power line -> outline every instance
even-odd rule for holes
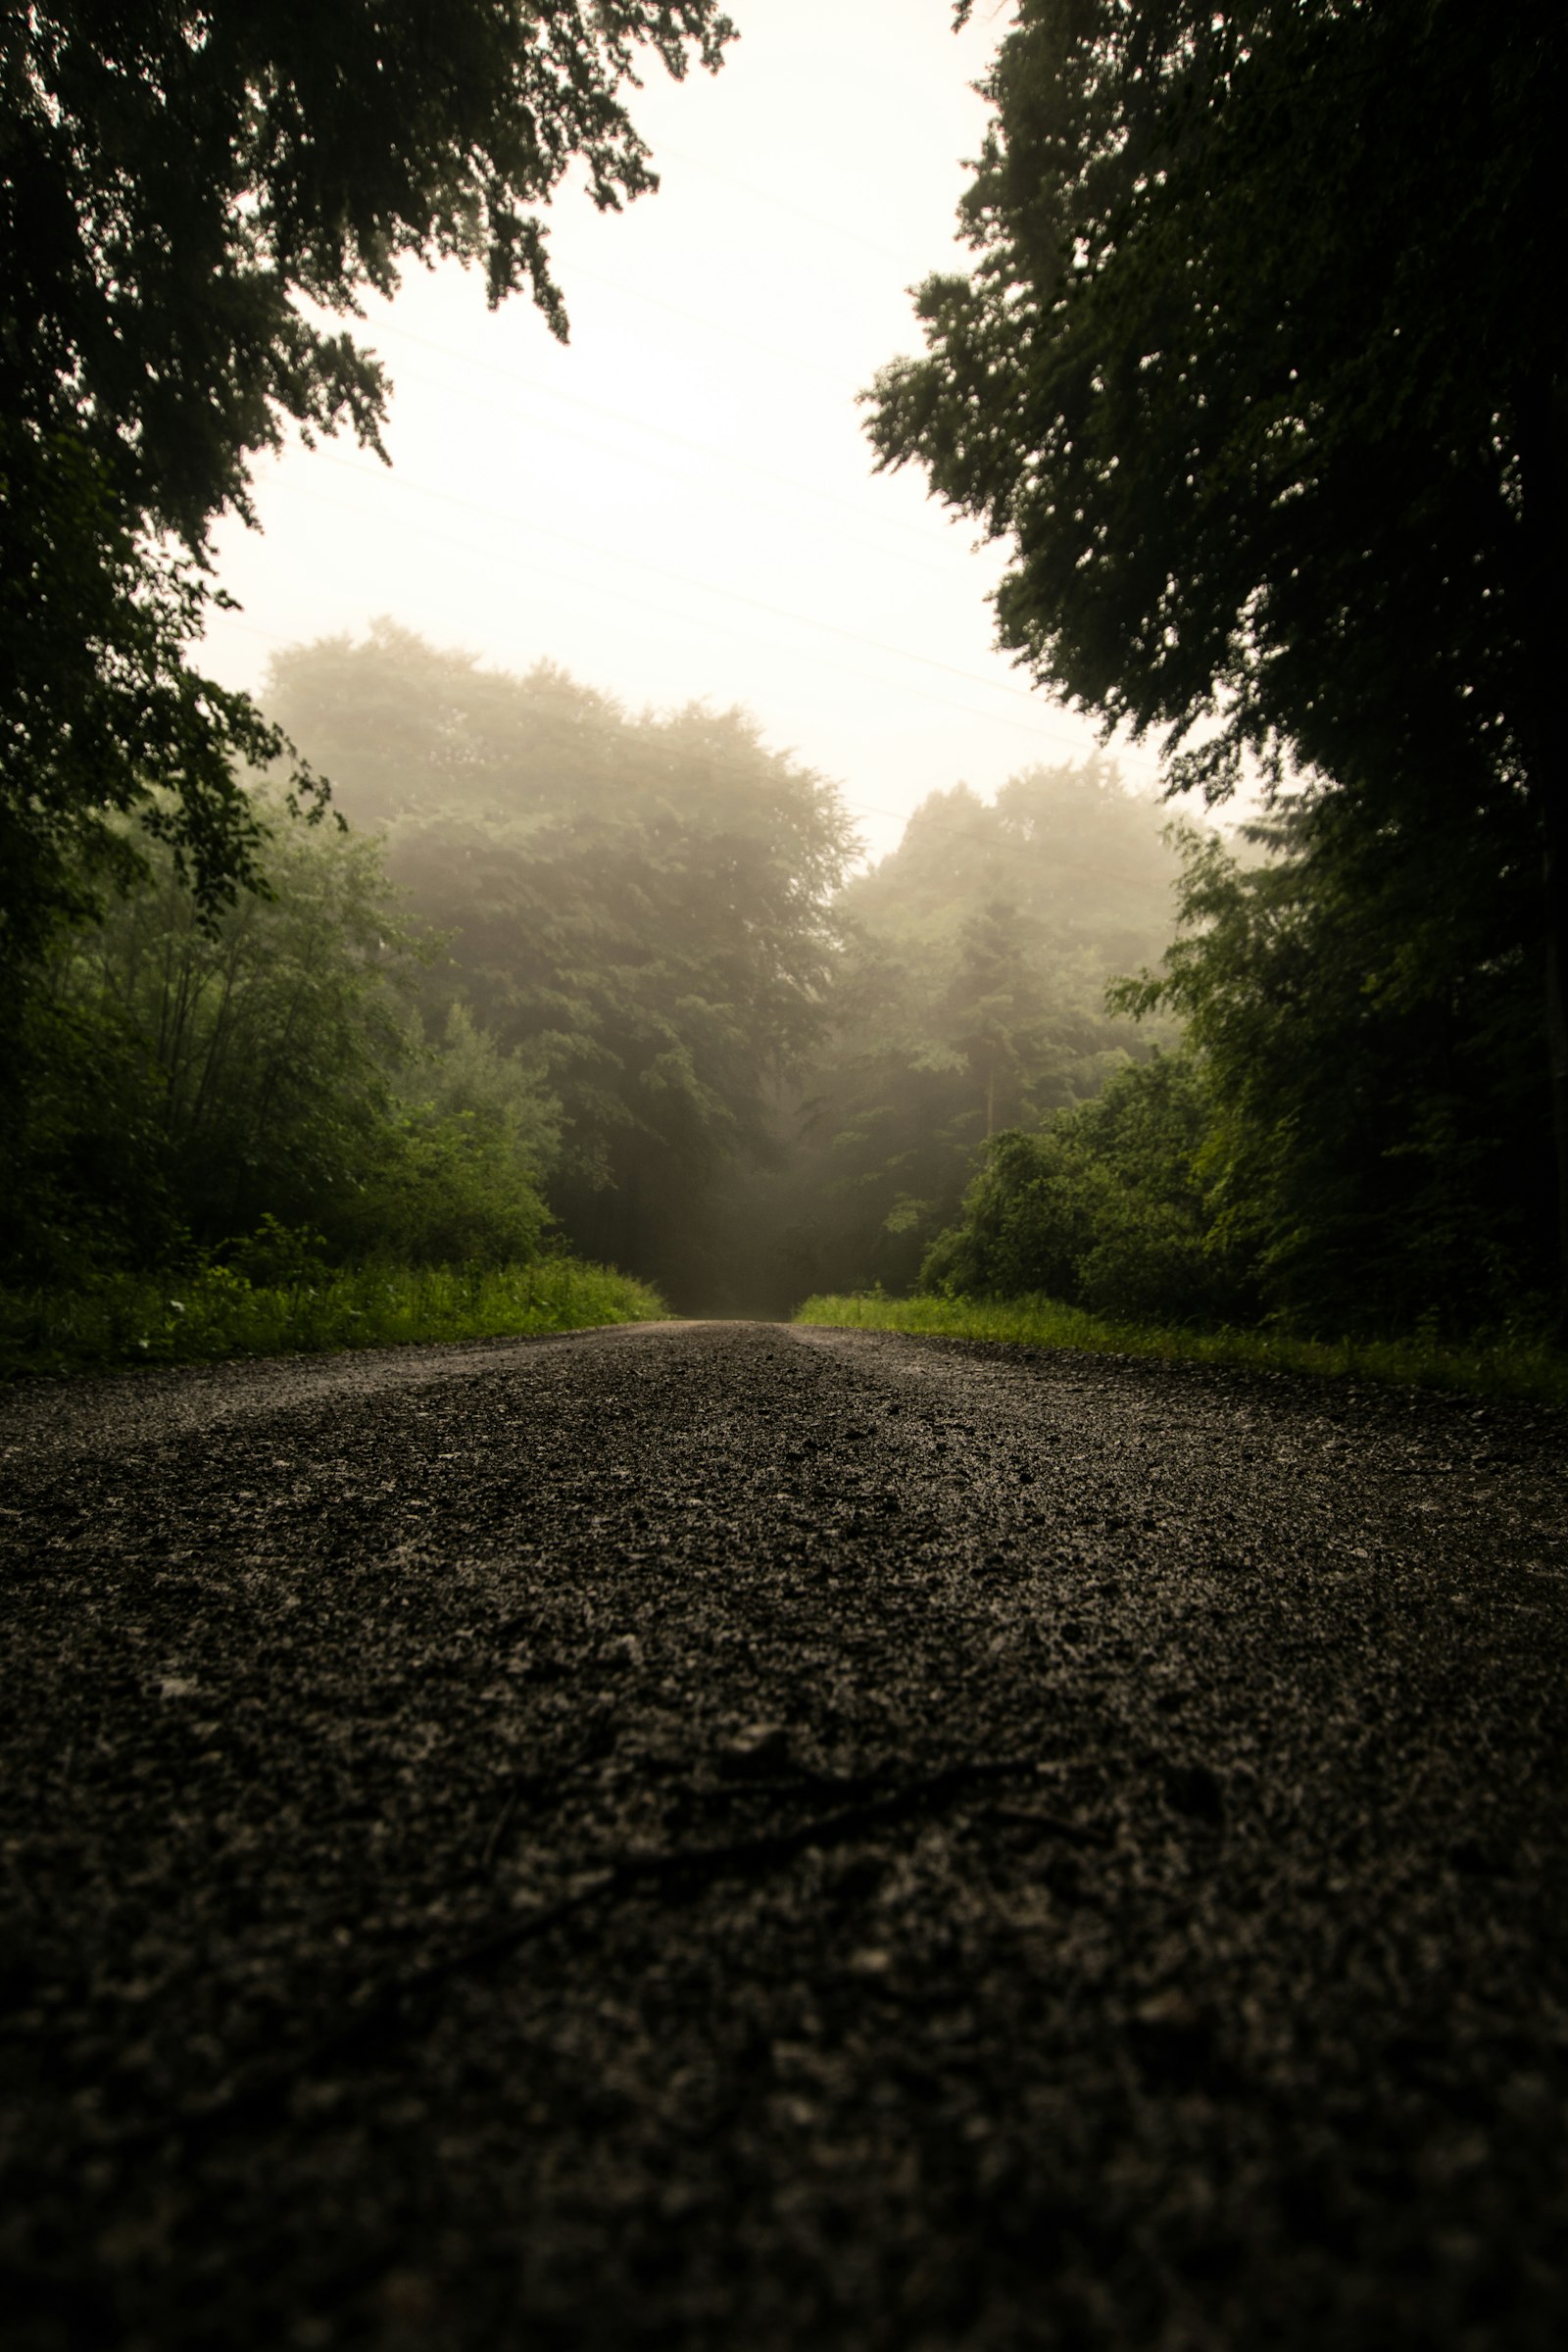
[[[830,656],[813,656],[814,666],[856,679],[884,693],[911,696],[991,724],[1014,728],[1038,742],[1044,740],[1063,746],[1080,757],[1086,749],[1080,736],[1037,719],[1027,720],[993,710],[987,711],[911,682],[882,679]],[[455,537],[418,520],[411,526],[433,543],[444,545],[504,570],[517,570],[543,575],[597,598],[605,598],[655,612],[666,621],[670,616],[668,606],[608,583],[601,575],[589,581],[562,574],[554,566]],[[275,484],[291,495],[330,507],[336,512],[359,516],[361,509],[281,475]],[[730,596],[730,592],[672,571],[663,575],[697,587],[699,591],[727,601],[757,604],[758,600]],[[721,620],[703,620],[703,628],[755,643],[755,634]],[[859,642],[875,645],[880,641],[858,639],[856,633],[837,629],[834,624],[809,620],[784,612],[781,616]],[[951,673],[969,680],[990,691],[1007,693],[1028,701],[1027,693],[956,669]],[[925,667],[945,667],[898,648],[887,648],[896,658]],[[585,542],[569,542],[616,563],[632,560]],[[421,492],[444,502],[466,508],[473,504],[439,492]],[[327,460],[347,471],[368,475],[368,471],[344,461]],[[1139,759],[1124,748],[1117,757]],[[763,606],[762,611],[783,611]],[[419,489],[404,481],[402,486]]]
[[[819,631],[1014,699],[1033,704],[1030,692],[924,656],[813,615],[800,613],[741,591],[590,541],[525,517],[506,514],[489,506],[416,481],[394,470],[374,472],[355,461],[322,452],[317,461],[362,479],[383,479],[408,492],[548,538],[610,564],[629,564],[652,575],[776,618]],[[1032,734],[1052,734],[1081,749],[1079,739],[1035,720],[1027,726]],[[460,542],[466,553],[481,553],[469,543]],[[491,558],[505,564],[518,560],[508,556]],[[287,484],[296,494],[307,495],[294,483]]]
[[[843,380],[834,370],[725,324],[654,294],[573,262],[569,269],[569,279],[591,282],[618,295],[663,312],[719,338],[747,347],[779,366],[831,382],[842,391]]]
[[[849,501],[799,478],[727,452],[716,452],[712,445],[685,436],[622,410],[555,389],[539,379],[491,360],[474,358],[452,347],[388,321],[392,332],[420,347],[466,368],[475,368],[579,412],[623,424],[702,459],[710,466],[714,461],[782,487],[796,497],[804,496],[855,513],[861,513]],[[922,526],[892,515],[882,518],[865,517],[877,529],[894,530],[924,542],[927,535]],[[459,386],[459,397],[476,398]]]
[[[690,487],[697,478],[691,469],[648,454],[625,449],[611,440],[580,431],[557,420],[535,417],[526,420],[532,431],[606,454],[648,471],[658,470]],[[911,564],[937,578],[951,579],[947,566],[865,536],[834,521],[814,526],[845,542],[906,567]],[[515,420],[520,413],[501,399],[492,399],[464,385],[451,385],[436,376],[400,368],[398,381],[421,385],[447,399],[455,397],[476,406],[495,409]],[[717,452],[720,464],[734,464],[791,490],[794,497],[815,497],[824,505],[853,513],[859,511],[831,493],[815,491]],[[790,514],[791,509],[743,489],[739,494],[758,514]],[[670,434],[662,434],[678,446],[697,448]],[[617,413],[601,409],[596,413],[611,416]],[[898,528],[912,529],[916,526],[898,524]]]
[[[601,599],[608,599],[669,620],[669,606],[600,579],[584,580],[562,574],[553,566],[465,541],[421,521],[411,526],[431,543],[447,546],[503,570],[526,571],[544,576]],[[891,682],[829,656],[812,656],[813,667],[856,679],[886,694],[912,697],[991,724],[1012,728],[1039,742],[1047,732],[1038,724],[956,702],[955,698],[906,681]],[[277,485],[295,496],[358,518],[361,511],[349,503],[280,476]],[[721,620],[704,620],[703,629],[756,643],[755,634]],[[228,624],[281,644],[292,644],[298,640],[249,622],[231,620]],[[1081,752],[1082,744],[1058,731],[1054,739]],[[904,656],[917,662],[919,656]]]
[[[661,138],[658,150],[659,157],[668,157],[713,181],[798,220],[840,242],[854,243],[902,269],[908,267],[907,256],[837,220],[814,213],[774,192],[735,178]]]

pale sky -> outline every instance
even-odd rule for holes
[[[1019,768],[1091,750],[1093,728],[1046,701],[996,650],[988,593],[1003,560],[926,496],[923,472],[875,477],[856,397],[885,361],[919,347],[907,288],[933,270],[963,265],[953,219],[986,117],[973,89],[1009,12],[985,0],[956,38],[949,0],[729,0],[742,33],[721,74],[671,84],[655,63],[632,108],[663,185],[620,215],[600,216],[573,185],[550,213],[552,252],[573,329],[564,349],[522,298],[487,313],[479,277],[457,269],[410,273],[394,305],[374,304],[363,331],[395,377],[386,469],[346,440],[287,452],[258,468],[259,535],[230,520],[219,532],[220,577],[244,609],[212,624],[207,659],[220,679],[261,691],[269,657],[279,645],[365,627],[377,613],[514,670],[547,658],[637,710],[702,700],[750,710],[767,739],[839,783],[873,854],[894,846],[906,813],[930,792],[964,779],[987,798]],[[1119,754],[1127,780],[1155,781],[1151,751]]]

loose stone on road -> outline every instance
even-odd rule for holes
[[[26,1387],[0,1398],[5,1901],[0,2298],[24,2352],[368,2345],[403,2352],[588,2346],[970,2352],[1028,2345],[1156,2352],[1537,2352],[1568,2340],[1568,1564],[1560,1412],[1215,1370],[760,1325],[692,1324]]]

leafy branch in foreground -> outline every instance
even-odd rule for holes
[[[255,880],[254,838],[233,770],[287,748],[248,702],[195,672],[186,660],[212,603],[210,526],[228,509],[250,517],[250,461],[295,425],[308,439],[345,426],[378,451],[389,387],[378,360],[321,315],[355,313],[364,289],[391,295],[407,263],[452,258],[482,268],[491,304],[525,289],[558,336],[567,331],[538,212],[579,162],[594,204],[612,211],[659,184],[622,97],[646,49],[673,74],[717,66],[734,29],[712,0],[342,0],[305,12],[270,0],[226,0],[223,8],[133,0],[108,11],[73,0],[8,8],[0,81],[0,981],[14,997],[56,921],[90,904],[118,846],[105,838],[102,813],[144,805],[153,786],[172,795],[164,822],[207,909]]]

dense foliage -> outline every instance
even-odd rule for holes
[[[1318,1335],[1423,1329],[1449,1337],[1531,1317],[1550,1286],[1552,1182],[1537,1032],[1536,975],[1518,940],[1518,900],[1533,890],[1528,824],[1515,809],[1512,840],[1498,837],[1496,813],[1477,810],[1467,857],[1454,860],[1451,841],[1364,826],[1354,804],[1327,792],[1307,796],[1260,832],[1270,855],[1244,863],[1214,836],[1189,832],[1178,905],[1182,930],[1159,971],[1116,992],[1125,1009],[1180,1016],[1183,1050],[1114,1077],[1098,1102],[997,1142],[967,1199],[962,1219],[929,1252],[924,1277],[933,1287],[1001,1295],[1038,1292],[1108,1314],[1215,1322],[1267,1316]]]
[[[787,758],[767,751],[747,718],[701,708],[641,719],[549,666],[518,679],[382,625],[365,642],[330,641],[295,650],[276,663],[270,706],[310,755],[331,768],[341,808],[358,822],[384,826],[387,866],[414,913],[446,941],[421,995],[435,1028],[460,1005],[503,1048],[536,1061],[560,1106],[562,1145],[550,1196],[574,1246],[694,1296],[710,1278],[714,1196],[731,1171],[773,1149],[770,1110],[777,1088],[798,1071],[823,1028],[837,928],[829,901],[852,838],[837,793]]]
[[[873,432],[883,463],[921,462],[941,494],[1013,546],[997,606],[1003,634],[1047,684],[1114,720],[1167,731],[1180,778],[1227,790],[1245,757],[1305,764],[1353,800],[1369,832],[1405,839],[1436,829],[1463,856],[1482,808],[1510,848],[1522,803],[1541,890],[1514,898],[1511,949],[1545,957],[1548,1059],[1558,1148],[1561,1266],[1568,1269],[1568,785],[1559,671],[1568,629],[1568,315],[1557,295],[1566,198],[1556,166],[1568,19],[1555,0],[1483,12],[1459,0],[1258,0],[1219,11],[1197,0],[1022,0],[987,87],[996,115],[964,211],[976,272],[931,279],[919,297],[930,356],[888,369],[877,387]]]
[[[988,805],[964,787],[931,797],[912,816],[898,850],[847,884],[836,904],[845,930],[830,996],[831,1026],[781,1124],[790,1141],[785,1167],[759,1192],[752,1218],[777,1233],[778,1287],[792,1292],[875,1279],[901,1286],[913,1278],[929,1240],[956,1212],[981,1144],[1000,1130],[1085,1100],[1146,1041],[1106,1009],[1106,983],[1157,958],[1169,934],[1175,862],[1163,843],[1158,806],[1125,793],[1101,761],[1038,769],[1013,777]]]
[[[1203,1074],[1188,1055],[1159,1056],[1146,1065],[1128,1065],[1110,1079],[1102,1097],[1031,1131],[1010,1131],[994,1140],[964,1200],[962,1218],[935,1241],[922,1265],[922,1287],[939,1292],[1005,1298],[1038,1295],[1112,1316],[1215,1321],[1246,1312],[1254,1300],[1243,1267],[1216,1246],[1214,1219],[1200,1170],[1211,1104]]]
[[[353,312],[362,288],[391,293],[407,261],[451,256],[482,266],[491,302],[526,286],[558,334],[565,323],[537,211],[579,162],[595,204],[611,209],[658,184],[620,96],[644,48],[679,75],[694,57],[713,69],[732,30],[711,0],[343,0],[306,11],[266,0],[121,0],[114,6],[6,4],[0,65],[0,1050],[27,971],[57,919],[88,906],[105,879],[89,850],[122,865],[127,840],[105,817],[135,806],[181,852],[203,905],[220,904],[253,873],[258,841],[239,771],[284,747],[248,701],[200,676],[186,658],[215,590],[207,568],[210,524],[226,508],[248,512],[249,462],[293,423],[309,433],[346,425],[377,446],[387,388],[377,362],[320,317]]]
[[[699,709],[640,719],[553,668],[509,677],[383,624],[368,640],[298,647],[276,664],[276,704],[302,741],[332,763],[356,826],[311,825],[273,792],[247,788],[265,887],[209,915],[156,833],[127,843],[127,885],[104,912],[56,937],[12,1046],[31,1071],[4,1172],[5,1284],[91,1292],[96,1305],[49,1310],[60,1335],[135,1325],[150,1347],[196,1349],[205,1332],[296,1328],[302,1284],[318,1323],[403,1314],[353,1268],[527,1266],[554,1231],[582,1257],[614,1262],[696,1311],[789,1311],[808,1291],[880,1283],[1199,1327],[1265,1321],[1300,1334],[1525,1329],[1550,1283],[1551,1191],[1531,961],[1518,937],[1534,884],[1532,824],[1522,802],[1413,835],[1341,791],[1309,788],[1230,844],[1122,790],[1103,762],[1025,772],[987,805],[961,785],[925,803],[891,857],[846,877],[851,836],[835,790],[764,747],[747,720]],[[174,1270],[183,1306],[151,1312],[144,1300]]]
[[[67,1284],[97,1273],[189,1265],[214,1250],[262,1279],[282,1279],[320,1257],[420,1264],[523,1259],[537,1253],[548,1221],[538,1187],[554,1145],[554,1109],[533,1072],[453,1011],[432,1047],[423,1042],[409,999],[422,965],[370,841],[306,823],[266,798],[254,805],[264,886],[208,922],[166,844],[142,843],[143,879],[59,945],[28,999],[22,1049],[34,1074],[3,1170],[1,1280]]]

